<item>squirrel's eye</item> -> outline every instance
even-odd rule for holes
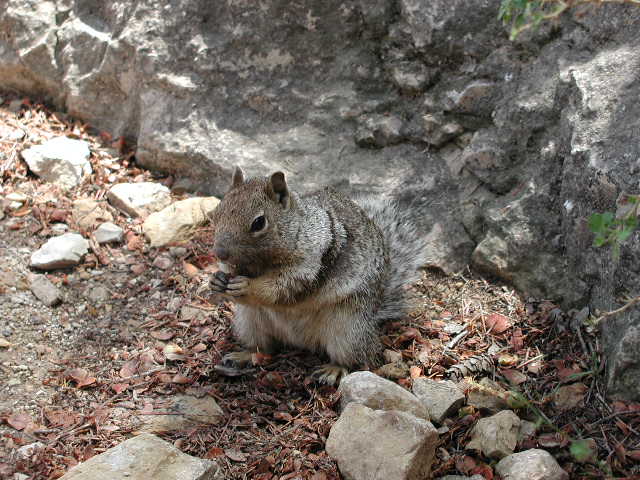
[[[266,225],[266,219],[264,215],[260,215],[254,219],[251,225],[250,230],[252,232],[258,232],[264,229]]]

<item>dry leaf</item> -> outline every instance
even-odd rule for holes
[[[173,383],[182,384],[186,384],[191,382],[191,380],[187,377],[181,374],[177,374],[172,378],[171,382]]]
[[[528,377],[520,371],[513,369],[505,369],[501,370],[501,374],[513,385],[518,385],[527,381]]]
[[[207,346],[203,343],[199,343],[190,349],[194,353],[199,353],[206,350],[207,348]]]
[[[198,276],[199,272],[200,272],[198,268],[194,265],[185,261],[183,261],[183,269],[186,275],[192,278]]]
[[[167,344],[163,349],[163,353],[166,359],[171,360],[184,360],[186,357],[182,348],[175,344]]]
[[[413,379],[419,378],[422,374],[422,368],[418,366],[411,366],[409,372],[410,370],[410,377]]]
[[[130,384],[124,383],[114,383],[116,384],[112,384],[111,387],[114,392],[118,394],[127,389],[129,385]]]
[[[248,455],[247,454],[235,449],[225,449],[224,452],[227,457],[232,460],[238,462],[245,462]]]
[[[170,339],[174,337],[175,336],[175,332],[170,330],[161,330],[159,331],[153,331],[151,332],[151,336],[159,340],[165,341]]]
[[[218,447],[213,447],[205,454],[204,458],[211,459],[224,455],[225,453],[223,449]]]
[[[119,374],[121,378],[127,378],[132,376],[136,374],[138,369],[138,359],[133,359],[126,362],[120,370]]]
[[[273,416],[275,419],[284,421],[289,422],[293,420],[293,418],[290,413],[277,411],[275,412],[274,412]]]
[[[86,386],[91,385],[96,382],[96,378],[90,375],[85,369],[79,368],[69,369],[65,371],[65,377],[76,381],[78,389]]]
[[[0,338],[0,348],[7,348],[13,345],[11,343],[5,339],[1,337]]]
[[[28,424],[32,423],[32,419],[28,414],[24,413],[14,413],[9,416],[6,420],[8,424],[17,430],[23,430]]]
[[[588,389],[588,387],[581,383],[575,383],[567,386],[560,387],[557,392],[553,396],[553,401],[555,406],[558,411],[566,411],[584,405],[584,395]]]
[[[496,313],[492,313],[485,319],[485,323],[490,333],[500,334],[506,331],[512,324],[511,320],[503,315]]]

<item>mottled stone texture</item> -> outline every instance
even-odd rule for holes
[[[560,300],[565,307],[585,306],[612,310],[621,294],[640,295],[640,234],[635,233],[622,250],[620,261],[612,264],[608,250],[594,248],[586,220],[593,211],[614,211],[622,193],[638,193],[640,168],[640,9],[630,5],[603,5],[596,13],[580,16],[564,15],[559,22],[510,42],[497,19],[499,0],[342,0],[283,2],[177,0],[98,1],[0,0],[0,86],[46,97],[57,106],[116,136],[125,135],[138,144],[137,160],[149,168],[168,171],[202,194],[223,195],[234,163],[255,175],[282,168],[295,188],[304,191],[328,184],[347,191],[396,196],[409,205],[427,238],[430,264],[451,272],[471,264],[511,282],[525,294]],[[623,398],[640,398],[639,317],[634,311],[602,323],[610,393]]]

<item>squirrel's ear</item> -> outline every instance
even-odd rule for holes
[[[238,166],[236,166],[233,174],[232,181],[232,187],[234,188],[243,184],[244,180],[244,175],[242,169]]]
[[[275,200],[279,202],[283,206],[285,210],[289,208],[290,204],[290,197],[284,173],[279,171],[271,175],[270,181],[270,185],[272,190],[275,195]]]

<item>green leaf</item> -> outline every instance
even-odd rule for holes
[[[595,233],[599,233],[603,231],[604,226],[604,222],[603,215],[599,213],[595,213],[590,216],[589,220],[588,225],[591,231]]]
[[[633,233],[635,229],[636,228],[625,228],[618,233],[617,238],[618,242],[622,243],[626,241]]]
[[[605,227],[611,225],[615,218],[614,214],[611,212],[606,212],[602,214],[602,217]]]
[[[586,440],[581,439],[572,441],[570,448],[570,452],[574,459],[578,462],[583,463],[595,457],[595,453],[592,449],[592,445]]]
[[[607,242],[606,238],[603,236],[599,235],[594,238],[594,246],[599,247],[600,247],[606,244]]]

